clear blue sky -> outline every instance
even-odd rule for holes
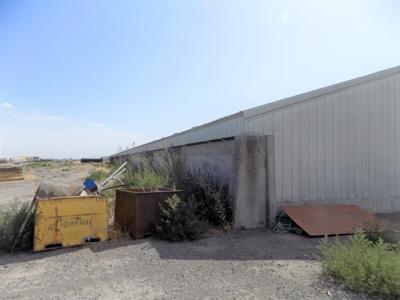
[[[113,154],[119,145],[126,147],[134,141],[136,145],[189,128],[238,111],[400,64],[400,1],[249,1],[123,1],[79,0],[39,1],[0,0],[0,110],[1,156],[22,155],[38,155],[46,157],[75,157]]]

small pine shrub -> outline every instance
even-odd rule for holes
[[[174,242],[179,242],[187,240],[195,240],[200,238],[208,229],[207,223],[199,220],[196,214],[197,207],[193,198],[183,201],[176,195],[174,195],[166,200],[166,201],[160,204],[160,211],[161,219],[159,224],[156,228],[156,236],[162,239]]]
[[[0,207],[0,250],[6,252],[10,251],[15,239],[17,236],[22,224],[27,216],[29,208],[29,203],[15,202],[10,203],[4,205]],[[21,239],[17,247],[24,250],[28,249],[32,249],[33,244],[34,224],[34,218],[32,214],[29,219],[21,236]]]
[[[233,220],[233,215],[232,200],[229,194],[229,186],[225,185],[221,186],[217,180],[209,174],[203,174],[199,171],[189,169],[181,179],[180,186],[185,192],[186,198],[193,197],[198,205],[198,210],[197,212],[201,220],[209,222],[211,225],[219,227],[229,227]]]
[[[368,240],[363,233],[357,233],[346,241],[342,241],[338,239],[334,242],[329,242],[327,238],[322,241],[320,245],[321,254],[318,259],[321,261],[324,274],[343,284],[347,287],[357,292],[361,292],[385,298],[400,298],[400,247],[386,242],[380,239],[375,243]]]

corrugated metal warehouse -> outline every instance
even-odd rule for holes
[[[250,109],[114,155],[111,159],[126,158],[148,151],[156,151],[172,147],[179,149],[185,158],[219,177],[230,184],[232,194],[235,200],[235,226],[250,228],[271,224],[280,206],[287,203],[315,201],[327,203],[354,203],[372,212],[389,212],[400,211],[400,66],[365,76]]]

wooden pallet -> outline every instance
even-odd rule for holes
[[[17,181],[24,180],[22,168],[18,167],[2,167],[4,168],[0,168],[0,182],[13,181]]]

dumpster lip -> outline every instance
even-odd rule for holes
[[[138,191],[135,189],[141,189],[139,188],[119,188],[121,189],[117,189],[117,191],[121,191],[130,193],[135,194],[148,194],[153,193],[151,194],[162,193],[181,193],[185,191],[183,190],[175,190],[171,188],[172,189],[164,188],[165,189],[169,189],[167,190],[149,191]],[[154,189],[156,189],[155,187]]]
[[[39,197],[36,198],[37,201],[54,200],[69,199],[89,198],[99,198],[104,199],[104,197],[100,195],[88,195],[86,196],[63,196],[51,197],[47,197],[43,198]]]

